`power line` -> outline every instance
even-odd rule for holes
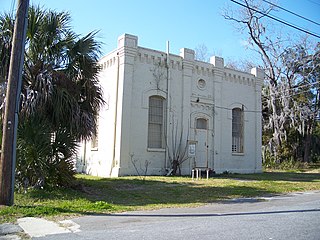
[[[281,23],[295,29],[303,32],[318,38],[320,38],[320,35],[313,33],[302,28],[289,23],[283,20],[281,20],[275,17],[262,12],[262,11],[255,9],[249,6],[247,6],[241,3],[234,0],[229,0],[232,2],[256,12],[262,14],[262,15],[267,17],[271,19]]]
[[[232,110],[234,109],[226,107],[218,106],[214,105],[216,106],[213,107],[226,110]],[[250,110],[243,110],[243,112],[249,112],[258,113],[262,113],[262,111]]]
[[[271,2],[266,0],[261,0],[275,7],[285,11],[296,16],[301,18],[305,20],[315,24],[319,26],[320,26],[320,24],[312,20],[300,15],[293,12],[280,6],[275,4]]]
[[[279,20],[280,21],[286,22],[286,23],[290,24],[295,27],[300,28],[305,31],[309,33],[308,34],[318,35],[316,33],[304,28],[300,27],[289,22],[284,20],[284,19],[281,18],[271,14],[268,15]]]
[[[262,14],[262,15],[272,19],[273,20],[277,21],[283,24],[296,29],[297,30],[304,32],[313,36],[320,38],[320,35],[307,29],[301,27],[289,22],[284,20],[277,16],[270,14],[270,13],[268,14],[261,11],[259,9],[250,7],[248,4],[246,5],[240,3],[233,0],[231,0],[231,1],[239,4],[244,7],[259,13]]]
[[[15,11],[14,7],[15,9],[15,0],[12,0],[11,3],[10,13],[12,18],[13,18],[14,14],[14,9]]]
[[[320,6],[320,3],[316,2],[312,0],[307,0],[312,3]]]
[[[278,100],[284,98],[284,97],[291,98],[296,95],[307,92],[311,89],[307,89],[309,90],[301,91],[296,93],[288,94],[275,98],[275,100]],[[232,110],[234,109],[226,107],[214,105],[215,109],[216,108],[227,110]],[[262,113],[262,111],[252,110],[243,110],[243,112],[261,113]],[[263,103],[267,103],[267,100],[261,102],[263,105]],[[319,87],[315,88],[318,90],[319,90]],[[316,84],[320,84],[318,83],[313,83]]]

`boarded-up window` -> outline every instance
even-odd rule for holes
[[[243,118],[243,111],[239,108],[236,108],[232,109],[232,152],[237,153],[243,153],[243,131],[244,127]]]
[[[162,97],[158,96],[151,96],[149,99],[149,106],[148,127],[148,147],[151,148],[163,148],[164,130],[164,105],[165,101]]]

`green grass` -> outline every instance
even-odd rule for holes
[[[0,222],[14,222],[17,218],[26,216],[61,217],[99,213],[112,213],[116,212],[149,209],[155,209],[167,207],[184,207],[188,206],[192,207],[213,202],[235,198],[248,197],[253,197],[282,194],[290,192],[316,190],[320,190],[320,169],[309,172],[304,172],[300,171],[292,172],[266,172],[262,174],[258,174],[236,175],[238,174],[214,176],[214,178],[192,181],[190,177],[146,177],[145,180],[137,177],[105,178],[100,178],[81,175],[77,175],[77,180],[80,186],[78,190],[72,189],[59,189],[31,190],[27,193],[15,193],[15,205],[11,207],[4,207],[0,208]]]

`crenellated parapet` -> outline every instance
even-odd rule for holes
[[[239,84],[253,87],[257,85],[262,86],[264,78],[264,70],[257,68],[253,68],[250,73],[228,68],[224,66],[224,60],[222,57],[214,56],[210,57],[210,62],[204,62],[195,60],[195,53],[193,49],[183,48],[180,51],[180,55],[170,54],[169,58],[169,62],[167,65],[167,52],[159,51],[138,46],[138,37],[130,34],[123,34],[118,39],[118,48],[101,59],[100,61],[102,69],[106,69],[115,65],[118,57],[126,56],[131,57],[132,61],[137,63],[154,65],[158,64],[169,67],[171,69],[179,71],[184,71],[187,69],[192,72],[188,73],[196,76],[198,78],[207,78],[211,79],[215,76],[219,76],[224,81],[235,84]]]
[[[229,82],[234,83],[241,84],[249,86],[255,86],[256,82],[255,76],[251,74],[244,72],[238,71],[231,69],[225,69],[224,73],[223,74],[223,80]]]
[[[251,173],[261,171],[261,90],[264,79],[264,71],[255,67],[249,72],[240,71],[226,67],[223,57],[212,56],[209,62],[200,61],[195,59],[195,51],[187,48],[182,48],[177,55],[164,51],[160,51],[139,46],[138,36],[123,34],[118,39],[117,48],[102,58],[99,62],[102,69],[98,77],[107,104],[99,113],[99,124],[98,128],[99,148],[95,149],[85,149],[83,153],[87,170],[102,176],[123,176],[136,174],[132,161],[136,159],[143,160],[148,159],[149,165],[148,174],[155,175],[164,175],[166,170],[170,170],[169,146],[174,143],[174,135],[180,134],[182,143],[192,143],[196,148],[194,158],[184,162],[181,169],[183,174],[189,174],[196,165],[200,167],[208,167],[219,173],[226,171],[238,173]],[[237,135],[233,133],[238,129]]]

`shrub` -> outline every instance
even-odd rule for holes
[[[18,128],[17,149],[16,180],[17,184],[21,187],[43,187],[47,185],[54,186],[65,186],[71,184],[75,173],[72,157],[78,147],[77,143],[67,131],[61,130],[53,132],[47,124],[38,119],[33,118],[20,123]]]

